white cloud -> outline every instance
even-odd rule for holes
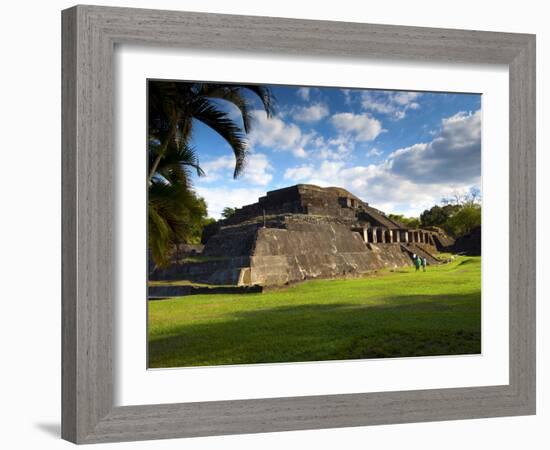
[[[332,124],[340,131],[346,133],[353,134],[357,141],[372,141],[383,131],[381,122],[368,114],[355,114],[347,112],[333,115],[331,119]]]
[[[259,153],[252,153],[248,156],[242,175],[243,179],[257,185],[267,185],[273,178],[272,174],[273,168],[265,154]]]
[[[394,91],[369,91],[361,92],[361,104],[363,109],[381,114],[388,115],[395,120],[403,119],[409,109],[418,109],[420,106],[416,100],[422,95],[416,92]]]
[[[313,167],[308,165],[303,165],[305,166],[301,166],[289,168],[286,169],[284,175],[284,179],[293,181],[294,182],[298,182],[310,178],[313,174]]]
[[[212,182],[218,180],[222,174],[232,174],[235,168],[235,159],[233,155],[228,154],[212,160],[204,161],[200,161],[200,167],[204,170],[205,176],[199,179],[203,182]]]
[[[277,116],[268,118],[265,112],[261,110],[256,110],[251,113],[254,119],[254,123],[251,131],[249,135],[249,141],[252,146],[270,147],[276,150],[291,151],[297,158],[305,158],[307,154],[305,146],[314,134],[303,134],[299,126],[293,123],[286,123]]]
[[[267,185],[272,179],[273,168],[265,154],[259,153],[249,153],[241,174],[242,179],[251,183],[259,185]],[[230,155],[226,155],[200,164],[205,173],[205,177],[201,178],[201,182],[210,182],[218,180],[222,177],[228,179],[232,178],[235,165],[235,158]]]
[[[256,202],[260,196],[265,195],[265,191],[263,188],[255,189],[220,187],[212,188],[214,187],[197,186],[195,190],[197,191],[198,195],[204,198],[207,204],[209,217],[212,217],[217,219],[221,218],[221,213],[225,207],[239,207]]]
[[[329,115],[329,109],[327,105],[322,103],[316,103],[312,105],[307,107],[299,107],[294,110],[292,117],[297,121],[309,123],[316,122],[324,118]]]
[[[480,177],[481,171],[481,112],[479,110],[473,113],[460,112],[448,118],[442,120],[441,133],[430,142],[415,144],[411,146],[394,151],[389,157],[393,173],[408,178],[412,178],[418,183],[449,182],[474,182]]]
[[[235,160],[234,156],[229,155],[225,155],[213,160],[211,160],[204,162],[199,163],[207,175],[209,172],[215,172],[219,171],[223,169],[234,169],[235,164]]]
[[[328,139],[320,135],[316,135],[310,140],[309,144],[310,148],[309,152],[310,156],[323,160],[325,159],[334,160],[339,160],[346,159],[352,153],[355,148],[355,140],[349,135],[344,135],[340,134]]]
[[[293,155],[298,158],[306,158],[308,155],[308,153],[303,147],[299,146],[292,149],[292,151]]]
[[[297,90],[297,95],[305,101],[309,101],[310,97],[311,89],[307,87],[302,87]]]
[[[398,92],[394,92],[391,94],[391,100],[395,103],[404,106],[409,106],[413,105],[412,108],[415,109],[418,107],[418,104],[414,101],[419,98],[421,94],[417,92],[412,92],[400,91]]]

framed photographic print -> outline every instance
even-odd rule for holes
[[[531,35],[88,6],[77,6],[63,12],[63,438],[78,443],[122,441],[535,414],[535,38]]]

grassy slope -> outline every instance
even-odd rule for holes
[[[481,271],[479,258],[461,257],[452,263],[437,267],[429,267],[426,273],[414,273],[414,269],[405,269],[393,273],[385,272],[369,278],[340,280],[312,280],[287,289],[259,294],[221,295],[200,295],[161,301],[149,301],[149,347],[150,367],[163,367],[278,362],[452,354],[480,353],[481,306],[480,297]]]

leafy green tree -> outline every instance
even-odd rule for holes
[[[155,176],[149,181],[148,196],[148,244],[153,260],[157,266],[162,267],[169,263],[172,246],[179,242],[190,242],[198,232],[197,228],[207,213],[206,201],[198,197],[190,187],[190,170],[195,170],[198,175],[202,174],[195,152],[187,146],[179,146],[172,144],[167,147],[165,155],[159,162]],[[155,158],[160,144],[155,141],[151,141],[149,147],[149,160]]]
[[[449,218],[457,211],[461,208],[460,205],[448,204],[443,206],[435,205],[430,209],[423,212],[420,216],[420,225],[423,227],[428,227],[432,226],[439,227],[445,229],[445,225]]]
[[[447,220],[445,229],[456,237],[459,237],[470,233],[474,229],[481,226],[481,207],[478,205],[468,205],[464,206]]]
[[[414,217],[405,217],[404,215],[400,214],[389,214],[389,218],[398,222],[404,225],[409,228],[419,228],[420,224],[420,220],[418,218]]]
[[[230,207],[225,207],[222,211],[221,216],[223,217],[221,218],[227,219],[234,215],[236,211],[236,208]]]
[[[199,204],[199,208],[200,212],[198,216],[195,216],[189,225],[189,236],[186,240],[186,243],[191,244],[200,244],[202,236],[203,230],[208,225],[216,222],[215,218],[208,217],[206,201],[202,197],[198,197],[197,200]]]
[[[246,85],[240,86],[203,83],[190,83],[170,81],[151,81],[148,86],[148,182],[148,244],[153,260],[158,267],[168,264],[171,250],[175,243],[195,241],[199,235],[198,228],[206,219],[206,203],[193,192],[190,177],[192,169],[199,176],[203,175],[196,152],[188,146],[195,121],[201,122],[216,132],[230,145],[235,157],[234,177],[238,177],[244,166],[247,154],[247,135],[251,126],[251,103],[245,92],[250,92],[259,98],[269,118],[272,114],[274,98],[268,88],[260,86]],[[241,113],[240,119],[235,120],[220,106],[223,101],[233,104]]]

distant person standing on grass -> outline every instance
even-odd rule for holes
[[[416,257],[414,259],[414,263],[416,270],[414,271],[418,272],[420,268],[420,263],[421,265],[420,259],[419,257],[415,255]]]
[[[424,257],[422,260],[422,267],[424,272],[426,271],[427,261],[428,260]]]

